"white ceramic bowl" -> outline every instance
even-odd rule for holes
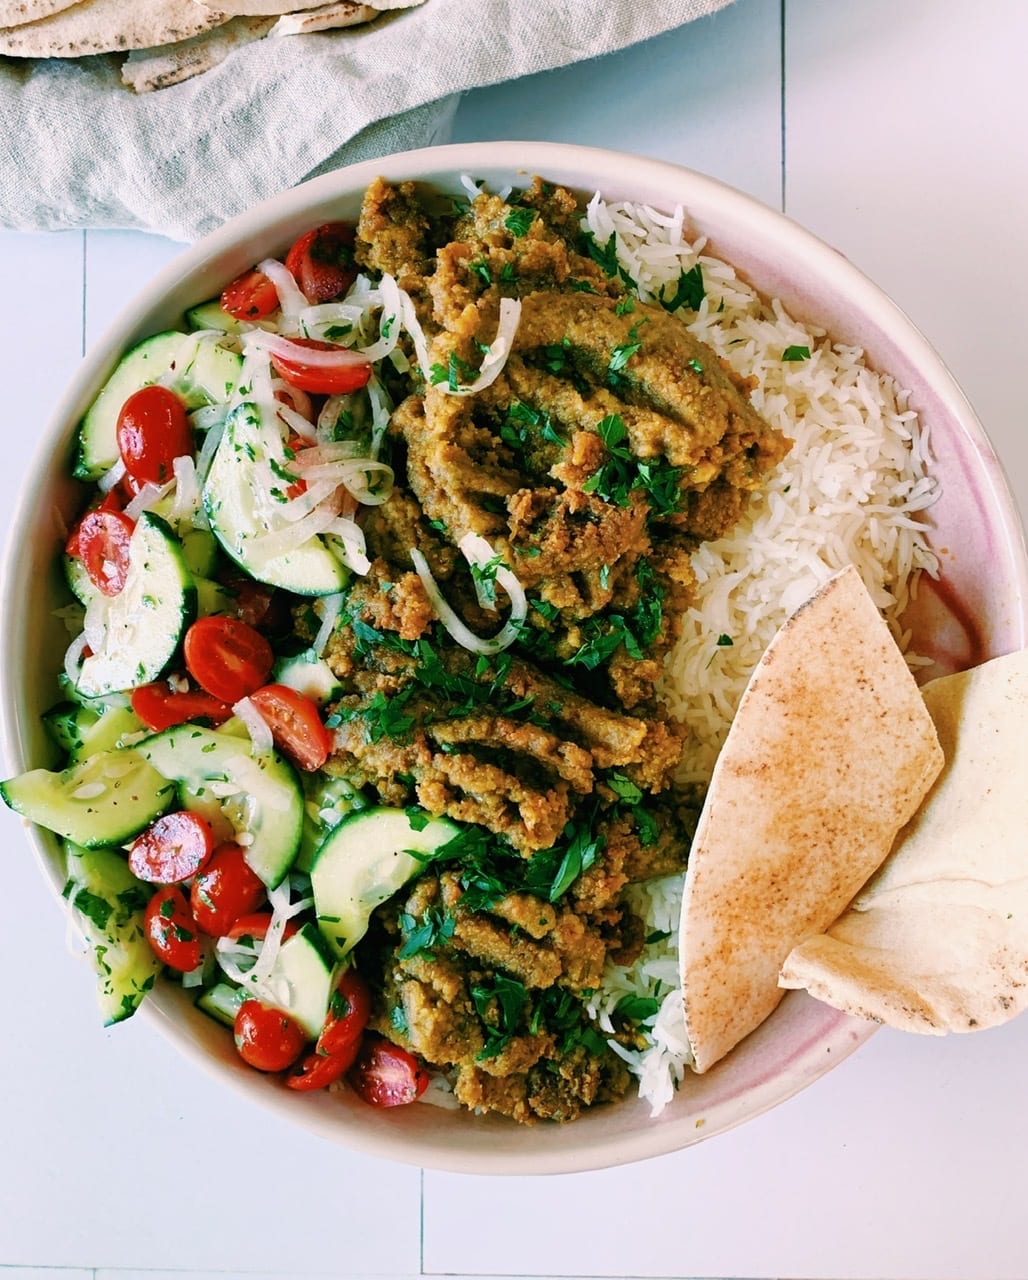
[[[593,149],[537,143],[453,145],[403,154],[334,172],[263,203],[181,254],[126,308],[87,357],[43,436],[15,519],[2,589],[2,716],[8,773],[51,762],[39,716],[56,698],[55,682],[66,637],[50,611],[62,598],[55,565],[60,542],[55,509],[71,518],[81,505],[81,490],[69,479],[72,442],[78,421],[124,349],[150,333],[179,324],[186,307],[214,294],[256,260],[284,252],[296,235],[319,222],[356,216],[363,190],[373,177],[421,180],[458,191],[461,173],[472,174],[497,189],[534,174],[588,193],[644,201],[668,211],[681,202],[693,227],[762,291],[779,296],[798,318],[822,324],[834,338],[863,347],[873,365],[896,376],[929,428],[943,495],[927,516],[934,544],[943,554],[942,589],[922,591],[914,624],[919,646],[950,670],[1023,646],[1028,635],[1028,565],[1020,523],[998,461],[970,407],[940,359],[908,319],[846,259],[782,215],[709,178],[655,161]],[[169,983],[144,1004],[144,1011],[186,1055],[259,1103],[329,1139],[412,1164],[463,1172],[540,1173],[593,1169],[669,1152],[720,1133],[791,1097],[837,1064],[870,1036],[873,1025],[846,1017],[800,993],[789,993],[773,1016],[712,1072],[688,1078],[673,1103],[656,1121],[638,1099],[594,1110],[572,1125],[522,1128],[495,1117],[480,1118],[421,1105],[381,1111],[345,1094],[297,1094],[241,1064],[226,1033],[194,1008],[188,995]],[[31,837],[44,874],[58,893],[63,880],[56,839],[37,829]]]

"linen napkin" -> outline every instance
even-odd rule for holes
[[[77,60],[0,58],[0,225],[18,229],[93,227],[143,228],[181,240],[194,240],[250,205],[306,178],[351,162],[446,140],[460,92],[619,50],[719,9],[731,0],[427,0],[420,7],[384,15],[369,26],[301,36],[270,37],[235,50],[223,63],[196,77],[152,93],[135,95],[121,82],[119,57],[99,54]]]

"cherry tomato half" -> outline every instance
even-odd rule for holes
[[[130,695],[132,709],[146,727],[155,732],[190,721],[201,719],[218,726],[232,716],[231,707],[208,693],[197,690],[173,691],[162,680],[137,687]]]
[[[220,302],[223,309],[236,319],[246,321],[254,321],[272,314],[279,306],[278,294],[272,281],[260,271],[255,268],[242,274],[222,291]]]
[[[367,985],[356,970],[350,968],[342,974],[331,996],[324,1026],[317,1041],[318,1053],[330,1056],[336,1055],[352,1049],[355,1057],[370,1015],[371,999]]]
[[[327,302],[345,293],[356,279],[357,273],[353,250],[356,229],[351,224],[337,222],[319,225],[298,238],[287,254],[284,263],[311,304]]]
[[[173,463],[175,458],[192,454],[193,441],[184,403],[179,396],[164,386],[153,384],[142,388],[127,398],[119,413],[116,430],[118,447],[128,475],[139,484],[149,482],[160,486],[174,478]]]
[[[226,842],[216,847],[209,861],[194,878],[190,896],[193,915],[200,929],[206,934],[217,937],[225,936],[240,917],[255,911],[264,901],[266,893],[264,884],[246,862],[242,847],[232,842]]]
[[[359,1054],[347,1077],[358,1096],[371,1105],[382,1107],[404,1105],[414,1102],[428,1088],[429,1075],[409,1052],[380,1036],[372,1034],[365,1037]]]
[[[252,693],[250,699],[270,728],[276,745],[302,769],[309,772],[319,769],[325,762],[332,750],[333,737],[322,721],[317,707],[310,699],[290,687],[279,684],[268,684]]]
[[[351,360],[345,353],[345,349],[335,344],[307,338],[291,338],[290,342],[294,345],[320,351],[344,353],[339,363],[328,365],[314,364],[272,353],[271,363],[282,378],[291,385],[308,392],[325,395],[346,394],[357,390],[366,385],[371,375],[371,364],[364,360]]]
[[[184,659],[189,673],[201,687],[216,698],[230,705],[251,694],[265,682],[273,664],[273,653],[267,640],[252,627],[237,618],[216,615],[199,618],[189,628],[184,639]]]
[[[152,896],[144,914],[144,930],[150,946],[159,959],[169,967],[181,972],[188,972],[197,968],[201,959],[200,941],[195,921],[183,892],[175,887],[163,887]]]
[[[201,815],[188,811],[177,811],[159,816],[133,843],[128,852],[128,867],[139,880],[163,885],[179,883],[194,876],[208,861],[214,849],[214,839],[210,825]]]
[[[299,1060],[286,1077],[285,1082],[288,1088],[300,1091],[310,1091],[325,1088],[340,1079],[351,1067],[359,1049],[359,1039],[345,1051],[334,1055],[324,1054],[319,1050],[312,1051]]]
[[[266,1073],[285,1070],[298,1058],[306,1042],[305,1034],[298,1024],[282,1011],[271,1008],[254,999],[247,999],[239,1008],[234,1019],[234,1038],[238,1054],[251,1066]]]
[[[97,508],[86,513],[79,522],[65,546],[68,554],[81,558],[90,579],[100,592],[107,596],[117,596],[124,588],[130,565],[129,546],[135,526],[133,521],[119,510]]]
[[[235,940],[246,938],[257,940],[265,939],[272,920],[272,913],[269,911],[246,913],[235,920],[225,936]],[[283,941],[291,937],[298,932],[299,926],[296,921],[291,919],[286,922],[282,936]]]

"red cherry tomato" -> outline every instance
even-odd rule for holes
[[[371,363],[366,361],[343,363],[326,366],[317,365],[271,353],[271,363],[283,379],[291,385],[308,392],[327,395],[344,394],[355,391],[366,385],[371,375]],[[295,345],[318,351],[339,352],[345,350],[335,344],[307,338],[291,338],[290,342]]]
[[[225,936],[239,917],[255,911],[264,901],[266,893],[264,884],[246,862],[242,847],[232,842],[226,842],[216,847],[208,863],[194,878],[190,897],[193,914],[200,929],[206,934],[217,937]]]
[[[232,705],[257,690],[266,680],[274,661],[270,644],[259,632],[239,619],[220,615],[212,615],[197,620],[187,630],[184,642],[184,655],[186,667],[195,681],[212,696]]]
[[[187,811],[177,811],[160,816],[133,842],[128,854],[129,869],[140,880],[163,885],[179,883],[194,876],[209,860],[214,848],[213,834],[209,823],[198,814]]]
[[[200,941],[195,921],[183,892],[175,887],[163,887],[153,895],[144,913],[144,930],[150,946],[159,959],[169,967],[181,972],[188,972],[197,968],[201,959]]]
[[[318,226],[299,237],[290,249],[284,263],[311,304],[315,304],[329,301],[345,293],[356,279],[357,273],[353,250],[355,230],[352,224],[335,222]]]
[[[346,1051],[333,1055],[324,1054],[319,1050],[312,1051],[299,1060],[286,1077],[285,1082],[288,1088],[300,1091],[311,1091],[324,1088],[340,1079],[351,1067],[359,1049],[359,1041],[355,1041]]]
[[[155,732],[190,721],[202,719],[213,725],[219,725],[231,717],[232,711],[229,705],[202,691],[173,691],[162,680],[132,689],[130,697],[132,709],[146,727]]]
[[[175,458],[193,454],[193,439],[184,404],[180,397],[166,387],[155,384],[139,389],[125,401],[119,413],[116,430],[118,447],[128,475],[139,484],[148,482],[160,485],[174,478],[173,463]]]
[[[352,1048],[355,1057],[370,1015],[371,1007],[370,991],[361,976],[353,969],[348,969],[341,976],[331,996],[324,1026],[317,1041],[318,1052],[323,1055],[334,1056]]]
[[[348,1074],[348,1079],[355,1091],[365,1102],[378,1107],[390,1107],[412,1103],[425,1091],[429,1082],[428,1074],[410,1053],[380,1036],[372,1034],[365,1037],[358,1057]]]
[[[248,913],[237,918],[225,936],[237,940],[248,937],[257,940],[265,939],[272,920],[272,912],[265,911]],[[288,920],[285,925],[282,936],[283,941],[291,937],[298,932],[299,926],[295,920]]]
[[[326,761],[333,747],[333,737],[322,721],[318,709],[310,699],[293,689],[281,684],[268,684],[252,693],[250,699],[270,728],[277,746],[302,769],[309,772],[319,769]]]
[[[295,1061],[302,1051],[306,1041],[305,1033],[294,1020],[282,1011],[271,1008],[254,999],[247,999],[238,1009],[234,1022],[234,1037],[237,1050],[242,1058],[251,1066],[266,1073],[285,1070]]]
[[[223,292],[220,299],[222,308],[237,320],[254,321],[272,314],[279,306],[278,295],[272,280],[255,268],[238,277]]]
[[[130,566],[129,547],[135,523],[120,511],[98,508],[85,513],[66,544],[68,554],[81,558],[90,579],[100,592],[107,596],[117,596],[124,588]]]

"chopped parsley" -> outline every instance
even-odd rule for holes
[[[810,358],[811,354],[809,347],[805,346],[792,345],[783,350],[782,359],[785,362],[797,362],[806,360]]]
[[[485,1035],[485,1044],[477,1056],[479,1060],[495,1057],[506,1047],[519,1029],[528,998],[528,992],[524,983],[517,979],[501,973],[496,973],[470,988],[470,992],[477,1014],[483,1020]]]
[[[408,913],[400,913],[399,923],[404,936],[404,941],[398,953],[398,958],[402,960],[419,954],[433,958],[433,948],[452,939],[455,927],[455,919],[442,909],[429,907],[425,912],[420,921]]]
[[[664,459],[638,459],[626,444],[628,433],[620,414],[611,414],[602,419],[596,427],[609,456],[583,485],[583,491],[596,494],[605,501],[626,508],[631,505],[631,493],[637,489],[643,490],[652,516],[666,515],[676,511],[681,500],[681,468],[674,467]]]
[[[701,266],[698,262],[688,271],[681,271],[673,293],[668,297],[668,285],[663,286],[659,295],[659,301],[666,310],[673,313],[685,305],[692,310],[697,310],[705,297],[705,290]]]
[[[512,207],[504,220],[504,226],[516,239],[525,236],[535,219],[535,211],[529,208]]]

